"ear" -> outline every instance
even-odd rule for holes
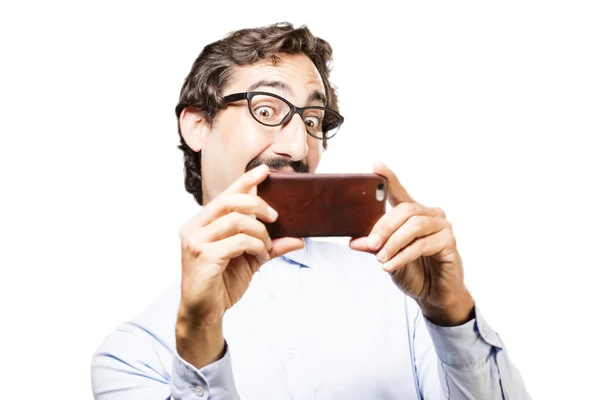
[[[187,145],[194,151],[198,152],[202,149],[206,135],[210,132],[210,127],[204,118],[204,116],[201,110],[195,109],[190,107],[186,107],[182,111],[179,117],[179,121],[181,133],[182,136]]]

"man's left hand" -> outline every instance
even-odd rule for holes
[[[373,172],[386,178],[388,189],[388,200],[392,207],[374,226],[369,236],[351,240],[350,247],[356,250],[367,251],[376,254],[384,269],[391,274],[397,286],[405,293],[416,300],[426,317],[435,324],[443,326],[458,326],[468,321],[474,317],[474,302],[464,283],[462,262],[456,246],[456,240],[450,223],[441,209],[426,207],[416,202],[411,198],[394,173],[382,163],[375,163]]]

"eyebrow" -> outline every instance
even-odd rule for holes
[[[276,81],[262,80],[255,83],[249,87],[247,91],[253,91],[257,89],[257,88],[266,87],[274,88],[286,93],[291,96],[293,96],[293,91],[289,85],[280,81]],[[307,100],[308,103],[315,101],[321,102],[323,106],[327,106],[327,98],[324,93],[317,90],[313,90],[308,97]]]

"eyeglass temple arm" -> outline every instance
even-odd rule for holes
[[[232,102],[239,101],[243,99],[246,99],[248,94],[247,92],[243,93],[238,93],[229,95],[224,97],[223,100],[227,103]]]

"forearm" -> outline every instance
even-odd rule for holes
[[[210,325],[195,324],[179,313],[176,325],[176,353],[174,357],[171,384],[172,395],[174,400],[201,399],[207,398],[223,400],[238,399],[229,351],[223,335],[222,320]]]
[[[186,316],[181,313],[179,313],[176,325],[176,347],[178,355],[199,370],[200,369],[215,362],[223,357],[225,349],[225,343],[222,326],[222,320],[209,325],[204,325],[195,323]]]

